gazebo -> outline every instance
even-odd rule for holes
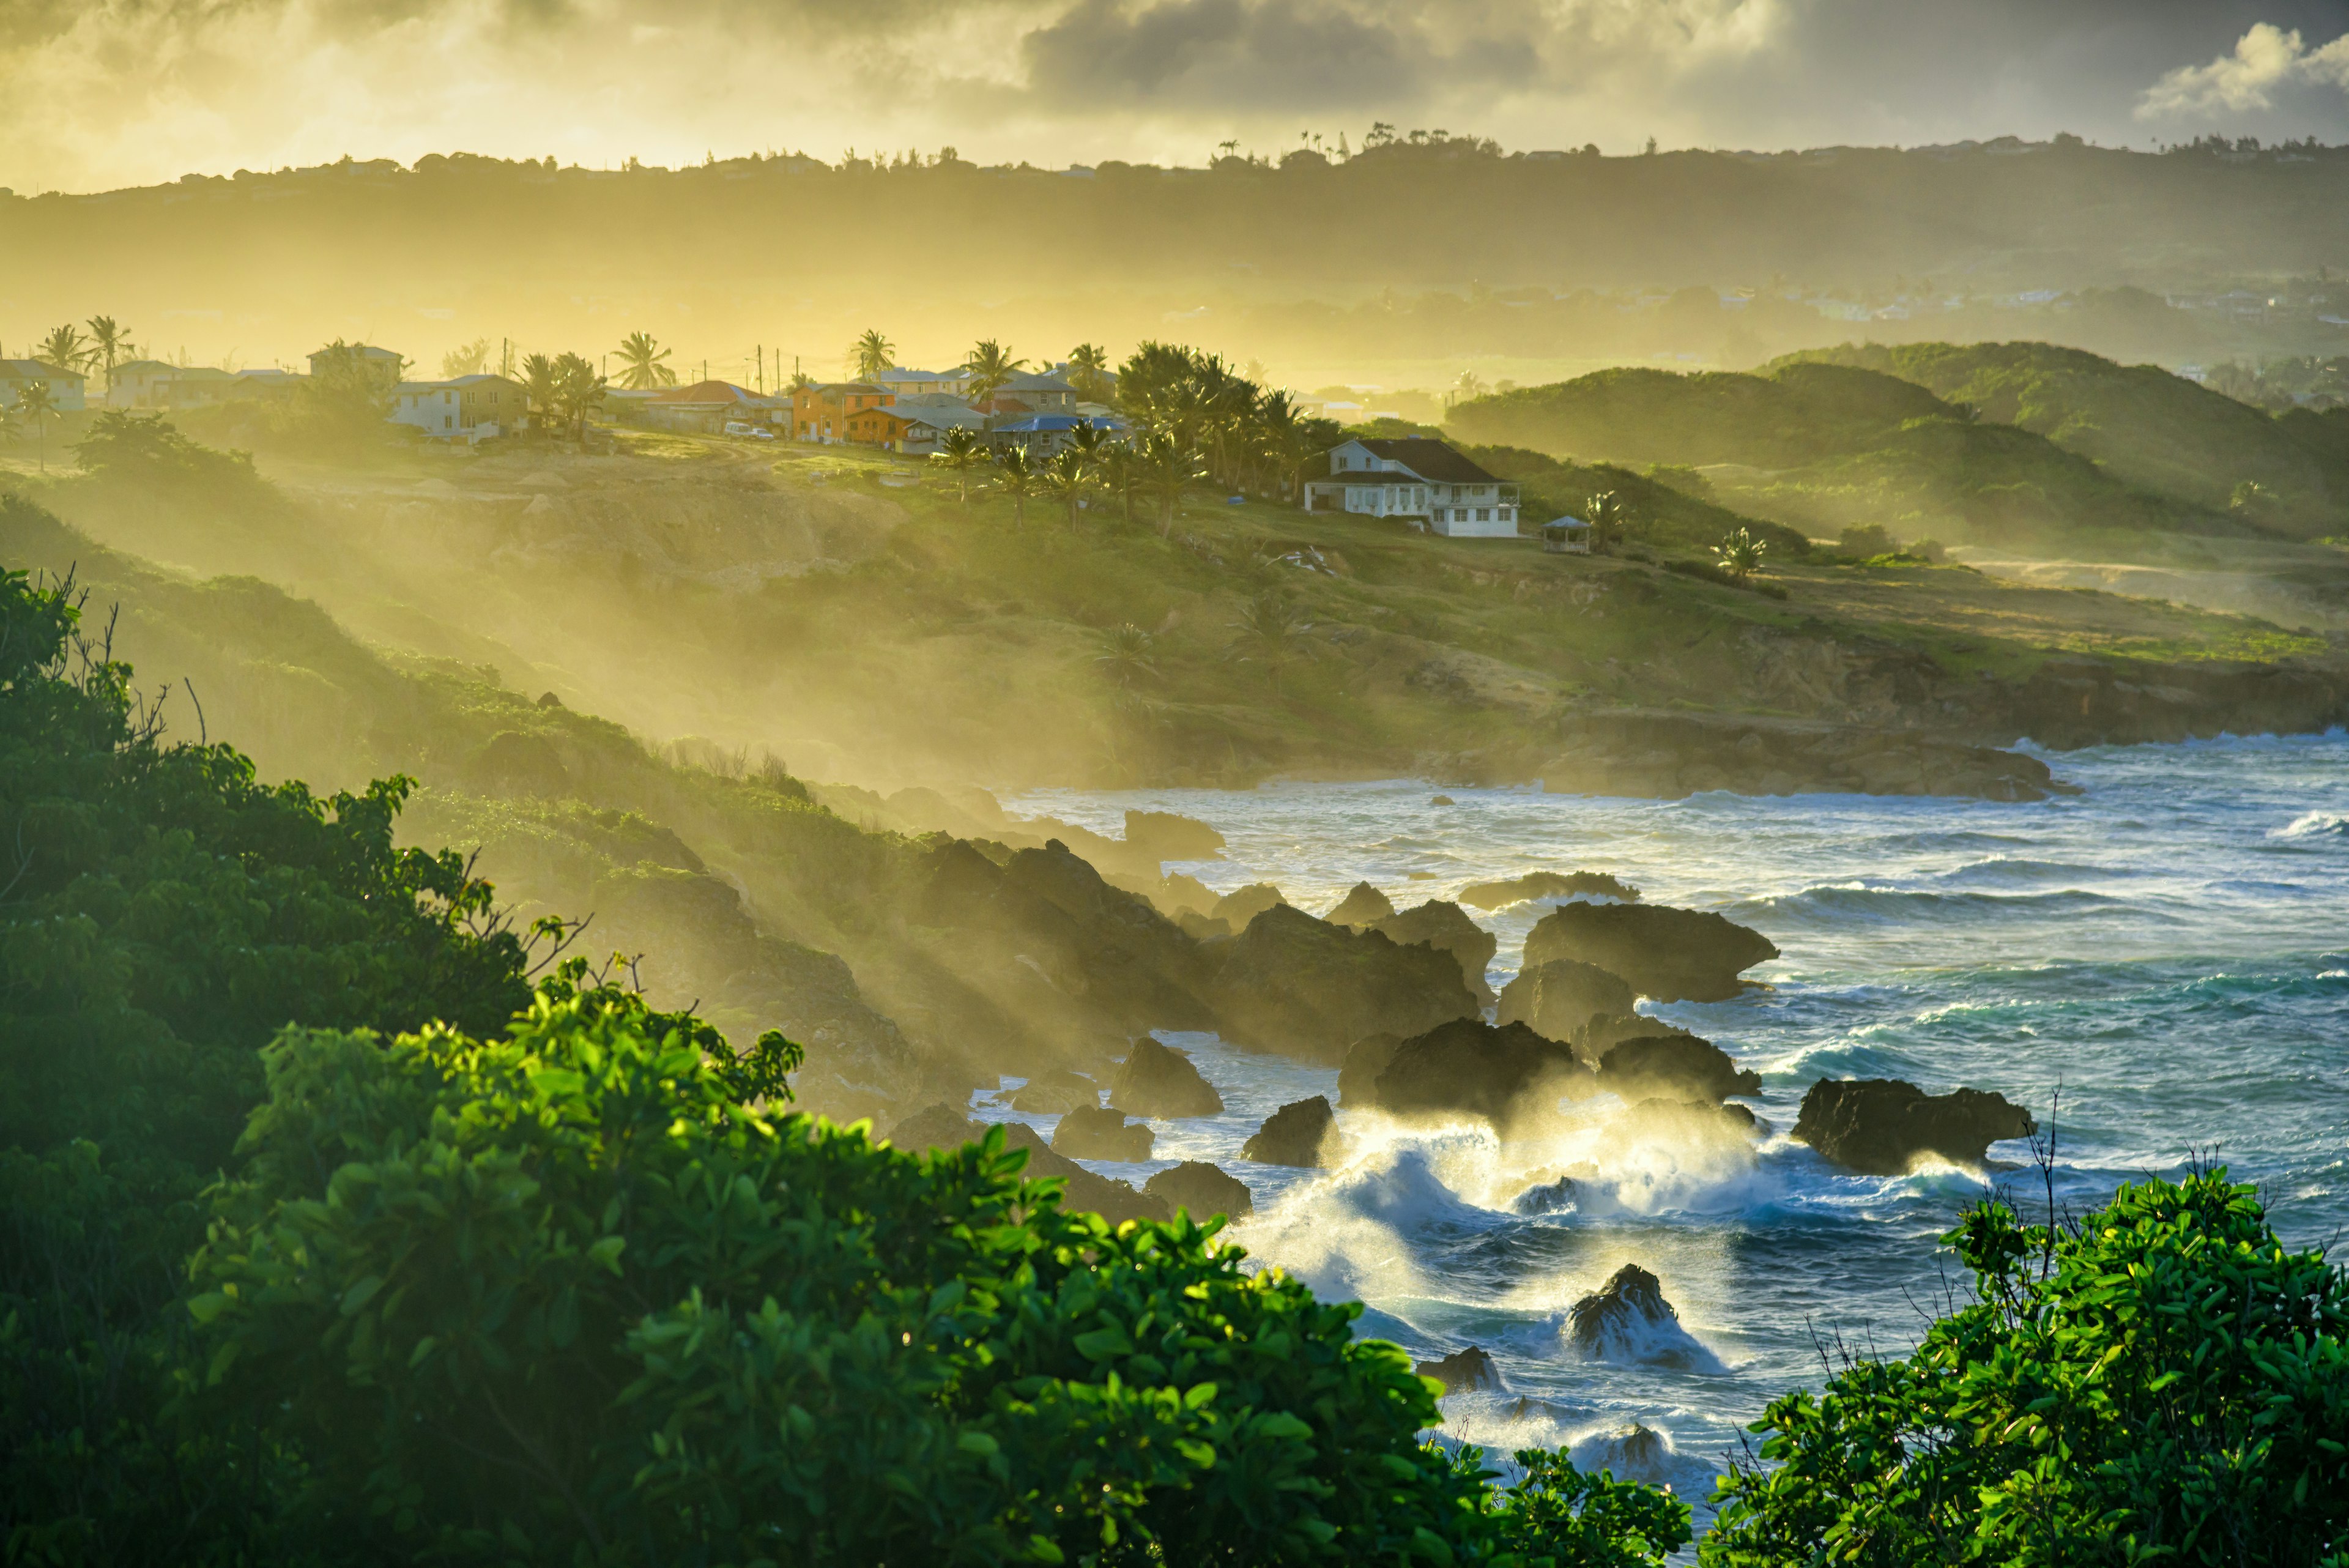
[[[1548,553],[1569,554],[1591,554],[1591,524],[1570,515],[1563,515],[1542,526],[1541,533],[1544,552]]]

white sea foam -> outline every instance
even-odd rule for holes
[[[2310,811],[2300,815],[2288,825],[2271,833],[2270,837],[2284,839],[2349,837],[2349,814],[2323,811]]]

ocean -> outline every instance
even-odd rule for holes
[[[1269,785],[1250,791],[1032,792],[1005,804],[1118,835],[1127,807],[1179,812],[1212,823],[1229,841],[1224,859],[1175,866],[1222,891],[1261,879],[1316,914],[1368,879],[1401,908],[1527,870],[1604,870],[1640,886],[1647,901],[1718,911],[1768,936],[1783,951],[1735,1001],[1646,1010],[1711,1039],[1763,1077],[1763,1139],[1700,1142],[1630,1128],[1605,1096],[1529,1144],[1501,1146],[1481,1127],[1405,1132],[1371,1112],[1340,1110],[1350,1149],[1343,1168],[1312,1172],[1242,1162],[1239,1147],[1280,1104],[1335,1090],[1336,1072],[1233,1047],[1208,1034],[1166,1033],[1224,1093],[1225,1116],[1159,1123],[1152,1163],[1092,1167],[1136,1183],[1181,1158],[1210,1159],[1250,1184],[1257,1211],[1226,1234],[1253,1258],[1368,1307],[1358,1328],[1430,1359],[1473,1344],[1494,1355],[1506,1387],[1445,1398],[1444,1433],[1495,1450],[1569,1445],[1580,1460],[1667,1483],[1700,1502],[1766,1404],[1847,1355],[1905,1353],[1930,1316],[1965,1295],[1965,1272],[1937,1241],[1963,1207],[1996,1186],[2030,1214],[2091,1209],[2122,1182],[2216,1160],[2262,1189],[2276,1229],[2292,1244],[2329,1243],[2349,1227],[2349,737],[2339,733],[2050,753],[2048,763],[2084,794],[2024,805],[1920,797],[1700,795],[1676,803],[1387,783]],[[1819,1077],[1901,1077],[1936,1094],[1961,1085],[2000,1092],[2029,1107],[2053,1147],[2052,1179],[2023,1140],[1993,1146],[1985,1172],[1940,1166],[1891,1179],[1841,1171],[1787,1137],[1805,1090]],[[1570,1306],[1627,1262],[1656,1273],[1684,1329],[1626,1365],[1569,1356],[1563,1333]],[[1543,904],[1477,916],[1500,941],[1489,981],[1505,984]],[[1516,1199],[1570,1167],[1580,1169],[1569,1207],[1522,1214]],[[1052,1128],[1052,1116],[1017,1116],[981,1096],[974,1114]]]

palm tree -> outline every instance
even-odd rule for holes
[[[1154,660],[1154,640],[1152,635],[1128,621],[1112,629],[1105,639],[1104,651],[1095,657],[1095,662],[1102,665],[1119,688],[1122,701],[1129,697],[1137,680],[1156,678],[1158,672]]]
[[[112,371],[117,362],[129,354],[129,332],[109,317],[100,316],[88,321],[90,351],[93,361],[103,364],[109,392]]]
[[[39,463],[41,472],[46,472],[46,424],[59,412],[47,380],[36,380],[22,386],[16,406],[18,414],[34,424],[39,440]]]
[[[953,473],[957,486],[958,501],[967,513],[971,469],[988,465],[992,460],[988,448],[976,433],[968,428],[957,427],[946,432],[928,460]]]
[[[968,377],[968,397],[975,406],[992,400],[1016,375],[1027,368],[1026,360],[1013,358],[996,339],[987,339],[975,345],[962,367]]]
[[[1073,448],[1065,448],[1053,455],[1043,466],[1040,480],[1042,489],[1064,504],[1070,532],[1073,535],[1077,530],[1080,502],[1096,486],[1092,467],[1084,453]]]
[[[555,359],[542,353],[533,353],[524,359],[521,368],[527,403],[537,429],[544,431],[559,421],[563,389],[561,375]]]
[[[1013,499],[1015,506],[1015,531],[1024,535],[1024,511],[1026,500],[1039,489],[1040,472],[1024,446],[1012,446],[999,459],[994,483],[996,491]]]
[[[1185,485],[1206,476],[1195,454],[1170,433],[1162,431],[1147,437],[1138,455],[1138,476],[1144,486],[1156,493],[1160,503],[1160,530],[1162,537],[1169,535],[1177,501]]]
[[[1142,477],[1142,464],[1134,448],[1123,441],[1104,442],[1094,456],[1108,488],[1116,493],[1121,500],[1124,523],[1130,525],[1133,523],[1133,493]]]
[[[1722,570],[1734,581],[1743,583],[1760,569],[1766,551],[1766,541],[1753,535],[1747,527],[1741,525],[1730,532],[1713,550]]]
[[[878,328],[865,330],[851,347],[849,358],[855,377],[860,379],[868,379],[885,374],[894,367],[895,348]]]
[[[593,363],[576,353],[565,352],[552,366],[554,379],[554,410],[573,428],[574,439],[585,447],[585,425],[591,411],[602,402],[606,383]]]
[[[1071,350],[1069,359],[1070,379],[1082,401],[1107,402],[1112,391],[1112,383],[1109,375],[1106,353],[1098,344],[1083,343]]]
[[[85,369],[90,361],[91,350],[88,342],[76,327],[69,323],[54,329],[36,345],[33,357],[39,361],[63,370],[78,371]]]
[[[1302,639],[1309,627],[1299,609],[1279,590],[1268,588],[1245,603],[1232,626],[1237,634],[1230,646],[1245,659],[1253,659],[1266,667],[1276,697],[1280,694],[1280,670],[1303,649]]]
[[[0,402],[0,444],[14,444],[18,438],[17,411],[14,406]]]
[[[623,373],[618,383],[624,388],[632,390],[647,390],[676,385],[677,374],[666,362],[671,350],[660,347],[648,333],[639,330],[630,334],[620,343],[617,352],[623,362]]]
[[[1590,524],[1593,553],[1605,554],[1619,540],[1624,524],[1624,509],[1615,492],[1609,491],[1588,495],[1586,502],[1587,523]]]

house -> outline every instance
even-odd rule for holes
[[[1309,479],[1304,486],[1304,510],[1335,510],[1371,515],[1423,518],[1432,531],[1451,536],[1514,537],[1517,532],[1518,489],[1485,472],[1441,440],[1430,438],[1348,440],[1328,452],[1326,474]]]
[[[416,428],[431,439],[475,442],[519,428],[527,413],[527,391],[521,384],[496,374],[476,374],[439,381],[403,381],[394,389],[391,421]]]
[[[1073,413],[1041,413],[999,423],[988,438],[998,452],[1013,445],[1027,447],[1033,458],[1047,458],[1071,443],[1074,431],[1081,425],[1092,425],[1106,439],[1123,435],[1128,428],[1123,419],[1093,419]]]
[[[721,434],[730,422],[775,427],[786,423],[790,405],[782,397],[770,396],[722,380],[709,379],[662,390],[637,405],[644,421],[661,428],[688,433]]]
[[[78,411],[85,408],[84,392],[86,379],[78,372],[30,359],[0,359],[0,405],[13,405],[20,400],[23,389],[34,382],[47,383],[52,405],[59,411]]]
[[[998,394],[999,400],[1015,400],[1030,410],[1040,413],[1065,413],[1072,410],[1078,400],[1077,391],[1072,384],[1057,374],[1017,372],[1008,380]]]
[[[311,375],[319,375],[324,366],[340,354],[353,356],[370,369],[381,367],[384,374],[394,379],[408,362],[395,351],[364,344],[331,345],[307,356]]]
[[[850,415],[891,402],[893,394],[874,383],[859,381],[812,385],[792,391],[790,403],[790,432],[796,440],[833,443],[847,441],[846,427]]]
[[[893,367],[887,372],[865,379],[866,383],[881,389],[900,401],[912,397],[952,396],[958,399],[966,395],[969,385],[969,371],[960,368],[942,372]]]
[[[909,399],[848,414],[845,439],[853,442],[880,446],[906,455],[926,456],[939,450],[948,431],[959,428],[984,437],[987,421],[986,416],[954,399]]]
[[[228,401],[255,393],[255,385],[233,373],[208,367],[183,367],[150,359],[138,359],[119,363],[109,375],[105,403],[114,409],[171,410]]]

